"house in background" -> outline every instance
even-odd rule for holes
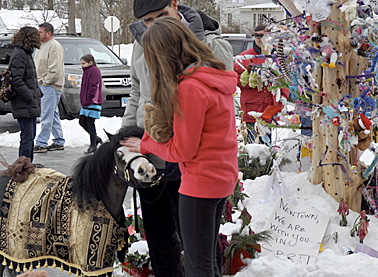
[[[255,28],[256,27],[264,22],[264,15],[268,18],[273,18],[277,21],[284,19],[286,15],[284,9],[279,5],[269,2],[271,3],[264,3],[246,6],[239,7],[240,13],[240,33],[252,33]]]
[[[68,20],[59,18],[59,17],[54,10],[32,10],[28,9],[20,10],[12,10],[0,9],[0,33],[14,33],[22,27],[27,26],[37,27],[44,22],[47,22],[53,25],[55,33],[66,33],[68,26]],[[76,32],[81,34],[81,24],[80,19],[76,19]]]
[[[218,2],[220,9],[220,23],[224,34],[225,33],[230,33],[234,32],[241,33],[252,33],[255,27],[263,23],[264,15],[269,18],[274,18],[277,20],[285,19],[286,15],[284,9],[280,6],[273,3],[269,0],[219,0]]]

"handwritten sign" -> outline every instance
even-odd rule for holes
[[[281,199],[278,199],[274,209],[265,226],[265,230],[270,230],[273,237],[273,239],[268,242],[262,243],[262,255],[266,255],[272,253],[277,256],[282,256],[302,264],[314,264],[319,250],[321,241],[324,235],[329,220],[329,216],[312,207],[304,206],[294,206],[291,202]]]

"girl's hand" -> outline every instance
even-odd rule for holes
[[[141,139],[136,137],[130,137],[120,141],[120,144],[129,148],[129,151],[132,152],[141,153],[140,147]]]

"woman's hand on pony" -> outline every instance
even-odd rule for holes
[[[141,139],[136,137],[130,137],[120,141],[120,144],[129,148],[129,151],[132,152],[141,153],[140,145],[141,141]]]

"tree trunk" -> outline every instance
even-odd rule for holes
[[[361,207],[361,193],[356,187],[361,184],[355,184],[362,180],[354,177],[355,174],[351,171],[352,157],[349,153],[343,152],[339,146],[338,137],[338,126],[334,126],[331,122],[326,129],[324,124],[320,127],[320,123],[324,121],[324,112],[318,118],[314,113],[313,128],[314,135],[318,135],[313,142],[313,183],[316,184],[323,182],[323,186],[326,192],[339,202],[341,198],[346,199],[348,206],[355,211],[360,211]],[[344,65],[338,65],[333,69],[328,67],[324,68],[319,67],[316,74],[316,79],[319,85],[320,90],[326,94],[325,99],[317,96],[313,98],[313,102],[317,104],[323,104],[324,107],[331,105],[333,100],[338,101],[345,95],[349,95],[353,98],[359,96],[359,92],[358,85],[354,84],[353,80],[346,79],[346,75],[356,75],[361,74],[361,71],[367,67],[366,59],[358,55],[353,51],[348,38],[350,34],[349,30],[345,37],[343,32],[348,30],[322,26],[321,31],[321,35],[327,35],[329,39],[333,42],[336,50],[343,55],[339,59]],[[334,21],[343,23],[345,27],[351,24],[346,24],[344,14],[336,7],[348,0],[343,0],[332,6],[332,12],[329,18]],[[342,171],[343,166],[353,180],[352,184],[348,182],[346,174]],[[326,146],[328,150],[326,154],[322,160],[322,158],[326,150]],[[348,164],[345,160],[341,155],[347,158]],[[351,152],[356,152],[353,147]],[[324,164],[330,164],[328,165],[320,166]],[[349,191],[353,191],[352,195]]]
[[[98,2],[98,0],[80,0],[81,6],[81,11],[82,15],[81,19],[82,29],[82,36],[86,36],[100,40],[100,6]]]
[[[49,10],[53,10],[54,9],[53,0],[48,0],[47,5],[47,9]]]
[[[75,0],[68,0],[68,28],[67,32],[70,33],[74,34],[76,33],[75,18]]]

